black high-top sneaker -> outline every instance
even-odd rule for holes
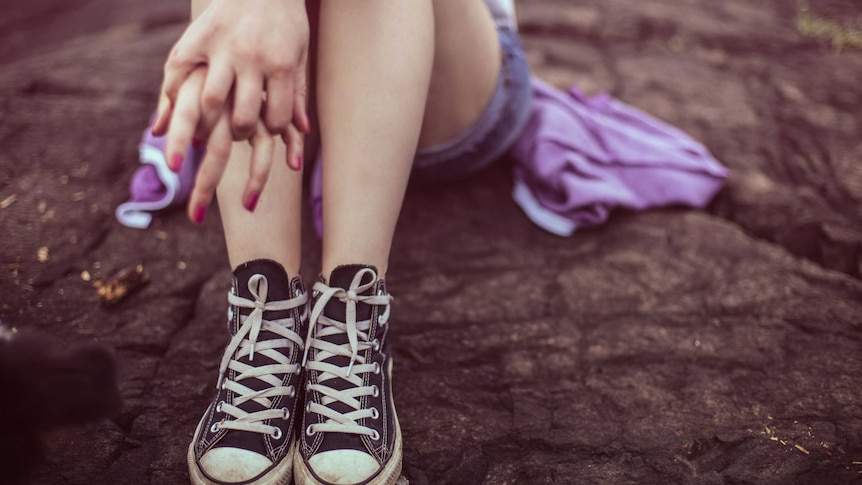
[[[307,295],[299,277],[290,279],[281,265],[271,260],[255,260],[239,266],[234,272],[233,284],[229,296],[228,328],[232,336],[225,352],[219,369],[218,392],[198,426],[188,452],[191,482],[195,484],[285,484],[290,481],[295,440],[295,420],[300,407],[297,391],[302,382],[300,360],[303,356],[304,343],[301,336],[307,326]]]
[[[387,341],[391,296],[387,293],[384,280],[378,280],[375,268],[361,265],[336,267],[327,283],[322,280],[314,286],[313,308],[306,348],[305,369],[305,409],[294,466],[294,475],[297,485],[359,485],[391,485],[400,477],[402,451],[401,434],[393,402],[391,388],[392,354]]]

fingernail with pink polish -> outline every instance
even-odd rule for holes
[[[206,213],[206,207],[202,205],[198,205],[195,209],[193,217],[194,218],[194,222],[198,224],[202,224],[204,220]]]
[[[184,156],[178,153],[173,155],[171,159],[170,167],[173,171],[177,172],[181,169],[183,161]]]
[[[301,170],[302,168],[302,158],[301,156],[297,156],[297,170]]]
[[[248,199],[246,206],[247,210],[250,212],[254,212],[258,203],[259,199],[259,194],[252,194]]]

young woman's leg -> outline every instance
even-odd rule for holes
[[[294,468],[296,484],[393,484],[401,469],[401,436],[391,394],[392,353],[387,340],[390,298],[381,279],[386,273],[393,234],[420,137],[429,145],[444,141],[461,133],[477,119],[491,98],[498,79],[500,59],[498,38],[491,17],[482,0],[353,0],[345,1],[321,0],[316,85],[322,142],[324,211],[323,273],[328,280],[316,284],[306,369],[306,405]]]
[[[301,236],[302,174],[286,166],[286,147],[281,139],[274,139],[273,162],[263,195],[258,201],[242,200],[253,154],[248,141],[233,143],[225,172],[217,189],[217,193],[230,263],[234,269],[228,322],[232,338],[221,363],[219,388],[215,397],[201,420],[188,452],[188,459],[191,481],[196,484],[267,483],[287,483],[291,478],[297,416],[301,417],[300,390],[302,346],[306,327],[301,323],[307,319],[306,295],[299,277]],[[192,0],[193,16],[201,13],[211,0]],[[252,206],[253,212],[243,206]]]
[[[445,141],[460,134],[480,115],[494,91],[500,66],[499,43],[494,24],[483,0],[415,0],[394,2],[383,0],[352,0],[348,2],[321,1],[320,44],[318,58],[318,106],[322,136],[324,211],[323,273],[327,276],[337,265],[360,262],[375,265],[383,277],[386,273],[391,242],[417,146],[421,137],[423,146]]]
[[[230,263],[233,268],[246,261],[257,259],[271,259],[282,264],[289,275],[298,275],[300,270],[301,242],[302,172],[290,169],[283,161],[286,157],[285,145],[281,140],[275,139],[274,162],[266,187],[254,211],[250,212],[244,208],[241,199],[248,175],[252,149],[247,142],[235,142],[231,154],[231,158],[217,192]]]
[[[434,47],[434,26],[432,4],[427,1],[358,0],[349,2],[321,1],[317,88],[322,143],[324,210],[323,272],[326,276],[339,264],[362,263],[374,265],[382,274],[386,271],[390,244],[400,209],[419,135],[432,71]]]
[[[248,142],[235,142],[232,147],[230,159],[217,191],[230,264],[233,268],[246,261],[264,258],[279,262],[292,275],[298,275],[300,267],[301,243],[302,173],[286,167],[286,147],[281,139],[275,137],[273,157],[274,161],[267,183],[267,189],[257,202],[242,200],[252,158],[252,150]],[[212,0],[192,0],[192,17],[197,18]],[[257,205],[252,213],[243,206],[250,202]]]

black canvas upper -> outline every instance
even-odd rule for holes
[[[380,318],[385,308],[381,306],[357,302],[357,321],[372,319],[369,332],[369,341],[378,340],[382,346],[379,351],[368,349],[358,352],[368,363],[375,362],[379,364],[381,371],[377,376],[373,372],[363,373],[363,385],[377,385],[380,390],[379,397],[363,396],[360,400],[364,409],[374,407],[380,412],[377,419],[366,418],[359,420],[359,424],[376,430],[381,437],[376,441],[365,435],[346,433],[319,432],[310,437],[304,432],[310,424],[326,422],[326,417],[306,411],[300,435],[302,456],[306,460],[316,453],[335,450],[350,449],[365,451],[383,464],[391,455],[395,439],[395,425],[391,397],[391,388],[387,372],[390,356],[386,335],[390,324],[381,325]],[[355,275],[366,268],[377,271],[373,266],[357,265],[348,265],[336,268],[329,277],[328,286],[348,289]],[[326,303],[324,316],[344,323],[346,316],[346,304],[333,297]],[[343,379],[337,378],[325,381],[324,385],[338,390],[351,389],[354,385]],[[379,279],[371,288],[360,295],[386,294],[385,282]],[[331,356],[326,361],[346,369],[350,359],[343,356]],[[348,342],[347,333],[324,337],[333,344],[342,345]],[[335,400],[327,406],[340,413],[350,412],[354,409]],[[321,404],[321,396],[312,390],[306,398]],[[316,372],[308,371],[305,378],[311,383],[316,383]],[[369,273],[360,283],[365,284],[372,280]]]
[[[298,405],[301,375],[291,374],[276,374],[285,386],[293,386],[297,391],[297,397],[280,396],[271,397],[273,409],[286,407],[290,412],[288,419],[272,419],[264,423],[280,428],[282,432],[279,440],[270,435],[238,430],[220,429],[214,433],[210,429],[211,425],[231,416],[216,411],[219,401],[231,402],[234,393],[226,389],[219,389],[205,416],[195,443],[196,459],[200,459],[208,449],[216,447],[231,447],[245,449],[266,456],[275,464],[284,459],[289,447],[297,415],[301,410]],[[290,279],[281,265],[271,260],[253,260],[234,269],[232,292],[240,297],[255,301],[247,284],[254,275],[264,275],[268,284],[267,302],[278,300],[287,300],[306,292],[299,277]],[[263,318],[269,321],[293,317],[296,326],[294,330],[301,336],[305,335],[306,328],[302,323],[303,307],[282,311],[264,311]],[[228,327],[231,336],[235,336],[241,325],[240,315],[248,316],[253,310],[231,306],[229,314]],[[277,362],[256,351],[253,360],[246,356],[238,360],[243,363],[254,366],[277,364]],[[302,357],[302,350],[299,345],[294,344],[290,347],[282,350],[292,362],[299,363]],[[264,390],[270,385],[257,378],[242,379],[242,384],[254,390]],[[252,399],[238,406],[242,410],[250,413],[265,410],[263,406]],[[264,342],[271,339],[282,339],[280,335],[262,329],[256,342]],[[237,372],[227,369],[226,378],[235,379]]]

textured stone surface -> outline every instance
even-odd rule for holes
[[[395,394],[406,442],[404,475],[412,484],[597,483],[851,483],[862,474],[862,281],[862,147],[860,143],[862,55],[803,37],[796,31],[797,4],[785,1],[707,0],[522,0],[517,3],[529,57],[538,74],[559,85],[577,83],[590,92],[605,90],[694,134],[734,171],[730,182],[707,213],[674,210],[615,215],[607,226],[562,240],[532,226],[510,199],[511,177],[505,165],[493,167],[481,177],[439,189],[409,189],[394,248],[390,284],[395,296]],[[153,105],[164,54],[181,30],[185,5],[167,1],[91,1],[20,2],[0,22],[0,202],[15,194],[17,201],[0,210],[0,322],[22,329],[45,332],[70,341],[100,340],[116,349],[124,408],[116,418],[49,435],[50,455],[28,483],[187,483],[185,449],[210,395],[227,335],[222,333],[229,274],[219,222],[214,213],[202,228],[190,226],[178,211],[158,219],[149,231],[119,227],[112,214],[135,167],[137,139]],[[103,309],[82,273],[105,276],[142,262],[153,282],[114,309]],[[862,8],[850,0],[810,0],[812,12],[840,22],[860,16]],[[320,245],[307,233],[304,270],[309,278],[318,270]],[[48,261],[38,262],[42,247],[48,248]]]

